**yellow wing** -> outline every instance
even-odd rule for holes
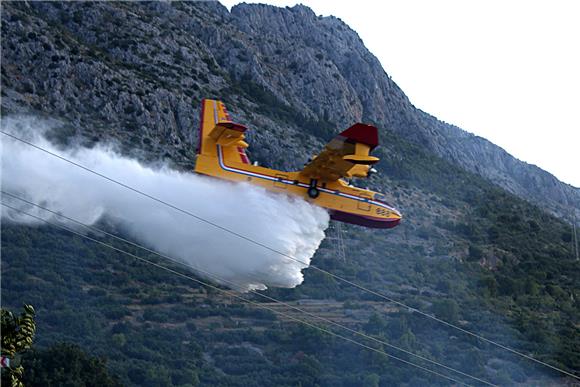
[[[379,158],[368,155],[378,144],[378,131],[376,127],[360,123],[357,123],[339,134],[326,145],[323,151],[305,166],[301,173],[308,178],[325,181],[334,181],[346,177],[367,177],[372,164],[378,162]]]

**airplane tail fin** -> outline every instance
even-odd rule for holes
[[[218,149],[224,159],[249,164],[250,162],[244,150],[249,146],[244,140],[245,136],[246,127],[242,125],[232,122],[223,102],[217,100],[203,99],[202,104],[197,154],[218,157]]]

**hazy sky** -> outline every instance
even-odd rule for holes
[[[367,0],[348,1],[306,0],[301,2],[313,9],[317,15],[333,15],[341,19],[357,32],[371,52],[377,56],[386,71],[407,95],[415,106],[447,122],[488,139],[521,160],[540,166],[565,182],[580,188],[580,1],[571,0],[539,1],[490,1],[440,0],[373,1]],[[273,4],[279,6],[292,6],[300,2],[289,0],[247,1]],[[240,1],[226,0],[221,2],[229,8]]]

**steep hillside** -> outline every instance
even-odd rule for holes
[[[562,183],[546,172],[515,159],[502,149],[486,140],[468,133],[455,126],[447,124],[414,107],[402,91],[387,75],[378,61],[364,46],[358,35],[340,20],[332,17],[317,17],[308,7],[298,6],[288,9],[277,9],[272,7],[242,4],[232,8],[231,15],[223,14],[224,22],[234,24],[247,35],[237,34],[224,39],[222,32],[204,37],[204,41],[214,48],[213,53],[218,62],[238,79],[247,74],[288,104],[300,107],[301,111],[307,111],[319,120],[329,120],[340,127],[357,120],[369,120],[389,129],[470,171],[477,173],[515,194],[547,207],[559,215],[572,219],[573,209],[580,209],[580,189]],[[235,41],[241,41],[249,58],[237,56]],[[217,40],[219,45],[210,44]]]
[[[55,142],[117,142],[123,152],[145,161],[163,159],[181,169],[193,168],[199,101],[205,97],[223,98],[235,120],[252,127],[250,157],[279,168],[299,168],[335,131],[360,119],[375,121],[381,128],[380,173],[367,184],[386,193],[403,211],[406,222],[388,232],[345,226],[346,261],[337,260],[331,241],[326,241],[312,261],[318,266],[426,312],[577,374],[580,367],[578,325],[580,318],[580,270],[572,255],[570,225],[524,200],[533,192],[555,212],[568,211],[578,192],[518,162],[493,145],[416,110],[351,30],[336,18],[317,18],[306,6],[287,9],[256,5],[240,5],[229,12],[218,3],[114,3],[2,2],[2,115],[35,114],[62,121],[51,135]],[[16,225],[2,222],[2,305],[17,309],[25,301],[38,308],[38,347],[48,347],[59,341],[76,342],[87,352],[108,358],[110,371],[128,385],[322,385],[329,386],[446,385],[447,381],[294,323],[284,316],[254,308],[220,293],[167,274],[54,228]],[[416,353],[498,384],[564,384],[567,380],[558,373],[484,343],[307,268],[305,283],[294,289],[271,289],[263,293],[285,300]],[[489,182],[480,175],[495,179],[521,198]],[[415,360],[385,347],[392,354]]]
[[[401,90],[385,73],[377,59],[365,48],[357,34],[335,17],[317,17],[309,8],[302,6],[284,9],[269,6],[240,4],[230,13],[218,3],[185,4],[149,3],[136,6],[121,3],[70,5],[34,2],[5,7],[7,20],[14,21],[3,25],[3,111],[17,112],[30,109],[58,115],[71,121],[73,129],[83,122],[104,120],[111,131],[125,142],[136,141],[146,132],[151,138],[163,133],[163,140],[176,148],[170,151],[154,140],[150,147],[161,154],[168,152],[177,160],[189,151],[194,143],[196,119],[191,110],[205,96],[223,97],[233,92],[231,110],[239,112],[240,118],[259,127],[282,128],[289,138],[309,126],[326,127],[345,127],[358,120],[372,121],[466,169],[481,175],[511,192],[542,206],[562,217],[572,219],[573,209],[580,211],[580,190],[562,183],[546,172],[517,160],[490,142],[441,121],[415,108]],[[254,140],[257,145],[274,144],[275,151],[285,147],[267,133],[261,132],[265,141]],[[269,111],[257,110],[254,103],[262,99],[269,107]],[[275,118],[296,118],[300,120],[280,120]],[[251,95],[239,95],[242,90]]]

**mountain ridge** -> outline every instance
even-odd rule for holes
[[[414,142],[427,146],[430,150],[470,171],[477,173],[506,189],[537,204],[545,206],[547,201],[550,210],[562,217],[571,219],[570,209],[580,209],[580,189],[561,182],[548,172],[519,160],[500,147],[481,137],[472,134],[454,125],[446,123],[415,107],[399,88],[384,71],[378,59],[366,49],[357,34],[339,19],[332,17],[316,19],[322,22],[327,21],[332,25],[336,24],[344,28],[343,34],[352,34],[349,47],[361,45],[362,59],[368,63],[374,76],[378,81],[382,92],[365,96],[365,91],[358,88],[354,78],[365,70],[355,71],[351,77],[346,76],[361,97],[362,114],[356,114],[350,119],[359,120],[365,118],[381,123]],[[242,4],[232,8],[231,14],[243,18],[244,24],[256,25],[261,20],[254,18],[244,18],[245,14],[252,14],[253,7]],[[394,100],[403,107],[398,109],[411,115],[408,119],[398,120],[380,107],[385,99],[387,107]],[[315,18],[314,12],[301,7],[296,12],[300,15]],[[372,91],[372,81],[368,80],[360,86]],[[349,74],[343,68],[342,74]],[[340,61],[333,57],[335,63]],[[273,21],[270,14],[268,20]],[[262,25],[267,23],[261,19]],[[326,52],[334,51],[327,48]],[[291,13],[295,8],[290,8]]]
[[[122,15],[128,8],[118,3],[103,8],[104,12],[96,12],[88,7],[51,6],[45,3],[24,4],[33,12],[39,13],[46,28],[56,28],[63,33],[62,39],[71,38],[86,48],[85,53],[98,61],[74,62],[75,55],[58,57],[59,45],[43,42],[44,50],[55,53],[41,60],[32,58],[28,68],[9,62],[14,56],[10,31],[4,31],[4,90],[2,109],[6,112],[39,111],[52,112],[76,125],[87,119],[67,110],[80,104],[78,111],[86,111],[89,106],[99,107],[90,114],[118,122],[115,137],[127,137],[138,130],[165,133],[182,154],[162,146],[158,151],[178,159],[185,153],[191,156],[196,139],[197,112],[192,109],[204,97],[227,97],[228,85],[250,82],[264,89],[281,109],[290,108],[314,123],[343,128],[357,121],[368,121],[391,130],[461,167],[475,173],[569,221],[573,218],[573,210],[580,219],[580,189],[561,182],[547,172],[518,160],[491,142],[443,122],[415,107],[404,93],[386,73],[377,58],[367,50],[358,34],[337,18],[316,16],[307,6],[280,8],[266,5],[238,4],[229,11],[220,3],[204,3],[193,6],[150,3],[134,10],[135,14],[146,13],[151,23],[145,27],[135,25],[137,33],[113,40],[105,34],[104,26],[119,28]],[[251,103],[238,99],[228,101],[240,120],[257,126],[281,126],[251,107]],[[160,24],[161,16],[171,21],[171,40]],[[49,81],[35,72],[39,65],[52,73]],[[105,90],[113,82],[120,82],[117,92],[108,97]],[[288,136],[296,135],[301,125],[284,128]],[[16,80],[17,73],[5,71],[15,67],[28,77]],[[34,101],[38,90],[48,94],[44,100]],[[64,81],[72,75],[77,79],[74,84]],[[128,19],[127,31],[137,21]],[[151,79],[148,74],[158,74],[159,80]],[[163,89],[154,86],[156,81],[164,85]],[[260,147],[260,134],[254,133]],[[221,88],[223,95],[214,94]]]
[[[572,253],[570,226],[548,213],[433,151],[428,144],[445,144],[445,127],[436,130],[427,116],[418,114],[402,91],[391,82],[354,32],[334,18],[317,18],[307,8],[285,9],[263,6],[238,8],[234,17],[218,3],[158,2],[149,3],[103,2],[68,3],[32,2],[2,2],[2,113],[35,113],[61,120],[49,134],[54,143],[89,146],[114,142],[122,153],[142,161],[165,162],[176,168],[191,171],[194,161],[201,98],[223,98],[233,119],[256,129],[248,131],[250,159],[281,169],[297,169],[341,128],[361,118],[379,125],[383,142],[376,150],[380,172],[364,182],[379,191],[405,213],[403,223],[386,233],[343,224],[346,258],[337,260],[331,239],[325,240],[313,259],[317,266],[419,309],[576,374],[579,362],[574,322],[578,320],[578,270]],[[79,343],[93,354],[109,357],[110,369],[128,385],[333,385],[428,385],[444,383],[400,366],[267,313],[225,299],[209,291],[139,264],[52,227],[32,227],[2,222],[2,293],[9,308],[26,299],[38,312],[38,348],[63,340]],[[498,384],[567,382],[562,376],[468,338],[402,308],[395,307],[308,268],[303,284],[293,289],[268,289],[267,294],[299,305],[305,299],[335,305],[312,310],[349,323],[352,327]],[[386,104],[378,110],[369,108],[384,91]],[[377,76],[383,80],[383,89],[372,86]]]

